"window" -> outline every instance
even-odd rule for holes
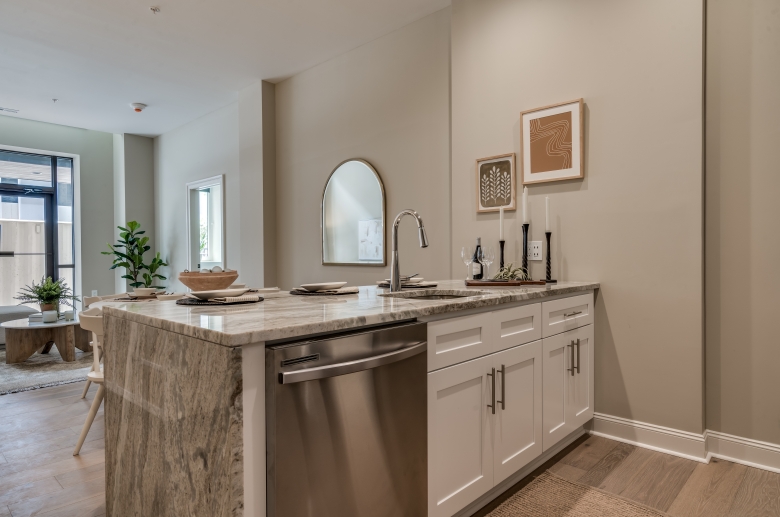
[[[0,150],[0,305],[12,305],[17,303],[13,298],[23,286],[39,280],[44,276],[61,277],[75,290],[74,207],[73,178],[73,160],[69,158]]]

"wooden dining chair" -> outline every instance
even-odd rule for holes
[[[84,296],[82,300],[83,306],[85,310],[91,305],[94,303],[98,302],[102,299],[101,298],[100,296]]]
[[[98,390],[93,401],[76,446],[73,453],[74,456],[78,455],[103,400],[105,394],[105,390],[103,382],[104,378],[100,363],[100,351],[102,350],[103,332],[102,310],[96,308],[79,313],[79,320],[81,328],[93,332],[93,366],[87,377],[88,385],[93,382],[99,385]]]
[[[94,344],[97,340],[96,335],[93,331],[92,336],[93,338],[91,342],[92,345],[93,355],[97,357],[98,361],[96,362],[93,356],[93,363],[90,372],[99,371],[99,361],[101,358],[101,353],[99,348]],[[102,322],[102,310],[99,308],[91,308],[81,312],[80,315],[95,316],[100,316]],[[84,390],[80,398],[85,399],[92,382],[88,375]],[[90,331],[90,329],[86,328],[82,323],[81,328]],[[99,301],[99,297],[95,297],[98,299],[91,302],[93,303]],[[96,369],[96,364],[98,365],[97,370]],[[102,327],[101,329],[101,336],[102,334]],[[85,299],[85,305],[86,303],[86,298]]]

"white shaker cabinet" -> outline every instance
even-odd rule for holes
[[[593,417],[594,376],[593,345],[593,324],[543,339],[543,449],[546,450]]]
[[[497,398],[496,411],[493,417],[493,429],[494,433],[493,452],[494,485],[499,483],[510,476],[542,453],[542,341],[537,341],[493,354],[493,365],[497,373]]]
[[[429,470],[429,516],[450,516],[498,484],[542,453],[542,342],[537,341],[453,366],[428,374]]]
[[[593,292],[451,318],[431,320],[428,327],[428,517],[451,517],[535,460],[593,417],[594,378],[593,347]]]
[[[487,407],[492,398],[493,377],[489,375],[492,371],[492,357],[485,356],[428,374],[428,441],[429,517],[440,516],[450,516],[486,492],[493,487],[493,459],[491,433],[491,409]]]

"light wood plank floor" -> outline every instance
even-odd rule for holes
[[[505,492],[502,496],[478,512],[475,516],[482,517],[494,509],[502,502],[548,469],[561,477],[598,488],[647,505],[678,517],[780,517],[780,474],[773,473],[717,459],[705,464],[660,453],[595,436],[586,435],[576,441],[538,469]]]
[[[79,456],[73,457],[72,453],[98,386],[92,385],[86,399],[79,399],[85,383],[80,382],[72,384],[0,396],[0,517],[44,516],[49,517],[95,517],[105,515],[105,458],[103,434],[103,410],[99,412]]]
[[[72,451],[97,388],[94,384],[85,400],[79,399],[84,383],[67,385],[0,396],[0,517],[40,516],[53,517],[96,517],[105,515],[105,461],[102,408],[98,414],[80,456],[72,457]],[[720,460],[713,460],[707,465],[594,436],[583,436],[477,514],[483,517],[504,500],[547,469],[565,478],[605,490],[681,517],[780,517],[780,475]]]

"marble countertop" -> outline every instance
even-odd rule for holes
[[[438,289],[450,289],[474,291],[476,296],[444,300],[421,300],[380,296],[390,290],[371,286],[360,287],[359,294],[332,296],[298,296],[284,292],[264,295],[265,299],[262,303],[221,307],[215,306],[196,307],[176,305],[175,301],[164,301],[152,303],[128,303],[107,305],[103,307],[104,314],[125,319],[230,347],[260,342],[342,330],[445,313],[580,292],[599,288],[598,282],[561,282],[544,287],[513,288],[509,287],[465,287],[463,280],[438,281]]]

